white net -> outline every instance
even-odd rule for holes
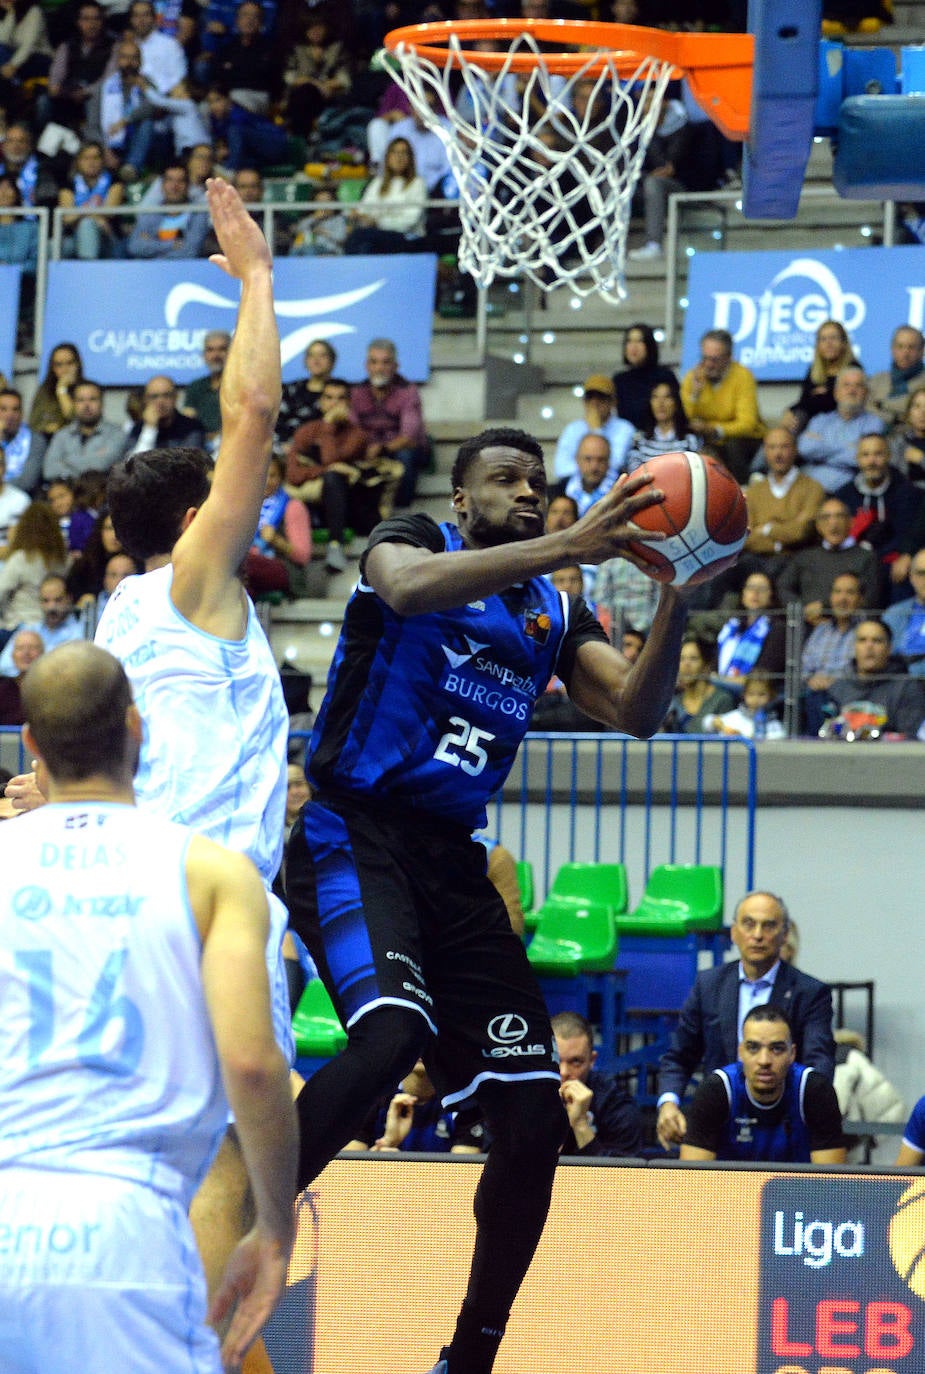
[[[517,34],[499,71],[480,68],[478,51],[463,50],[455,33],[448,36],[445,60],[440,64],[402,42],[393,49],[401,69],[392,73],[419,114],[442,139],[456,184],[462,232],[458,255],[460,266],[486,288],[497,277],[528,277],[545,291],[565,282],[577,296],[597,296],[617,303],[625,298],[624,271],[632,198],[672,68],[666,61],[645,55],[632,75],[620,77],[613,55],[601,50],[588,51],[586,63],[566,76],[551,73],[537,39],[527,32]],[[536,59],[529,72],[516,72],[511,64],[526,52]]]

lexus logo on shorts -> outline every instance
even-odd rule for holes
[[[526,1021],[520,1015],[509,1013],[494,1017],[488,1026],[488,1034],[491,1040],[498,1044],[507,1044],[521,1040],[527,1034],[528,1028]]]

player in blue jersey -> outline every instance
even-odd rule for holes
[[[796,1062],[791,1028],[785,1012],[771,1002],[754,1008],[744,1019],[738,1062],[708,1074],[699,1086],[687,1112],[687,1134],[681,1146],[680,1159],[793,1163],[838,1164],[846,1162],[841,1115],[833,1086],[820,1072]]]
[[[124,670],[113,657],[92,644],[76,641],[39,659],[24,681],[25,741],[36,757],[49,805],[0,828],[0,998],[0,1235],[0,1365],[5,1371],[134,1374],[143,1369],[211,1374],[236,1366],[283,1291],[292,1241],[296,1132],[285,1060],[274,1041],[264,949],[269,921],[263,888],[251,862],[180,826],[135,809],[132,783],[143,729]],[[211,1314],[235,1313],[222,1348],[206,1323],[205,1283],[186,1216],[189,1202],[224,1133],[230,1102],[253,1185],[257,1220],[227,1269]]]
[[[485,824],[485,800],[504,782],[531,719],[533,704],[556,673],[580,708],[604,724],[643,737],[656,732],[674,689],[685,614],[681,594],[664,587],[644,652],[633,667],[613,648],[581,598],[557,592],[542,574],[571,563],[595,564],[621,553],[639,533],[632,515],[663,498],[648,482],[625,478],[571,528],[545,535],[546,479],[542,450],[536,440],[517,430],[490,430],[462,444],[452,474],[454,525],[416,514],[387,520],[375,529],[361,561],[361,580],[350,602],[308,755],[314,795],[294,827],[286,869],[292,924],[307,943],[348,1031],[348,1048],[307,1082],[298,1099],[301,1143],[300,1186],[305,1186],[356,1132],[371,1104],[422,1057],[447,1109],[478,1103],[493,1141],[476,1196],[477,1237],[469,1284],[454,1336],[435,1367],[438,1374],[490,1374],[512,1304],[543,1230],[559,1150],[567,1129],[548,1014],[522,947],[485,872],[485,850],[470,834]]]

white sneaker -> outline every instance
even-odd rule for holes
[[[652,261],[661,259],[664,256],[662,246],[658,243],[653,241],[649,241],[642,247],[629,251],[627,255],[628,259],[634,261]]]

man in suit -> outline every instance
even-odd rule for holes
[[[785,1011],[792,1027],[797,1060],[833,1079],[835,1048],[832,1033],[832,1001],[830,988],[780,959],[789,928],[789,917],[784,901],[770,892],[758,891],[747,894],[738,905],[730,932],[741,959],[699,973],[684,1006],[670,1047],[660,1061],[657,1134],[665,1149],[681,1144],[686,1134],[686,1120],[680,1105],[686,1086],[698,1065],[706,1074],[736,1060],[743,1022],[753,1007],[772,1001]]]

